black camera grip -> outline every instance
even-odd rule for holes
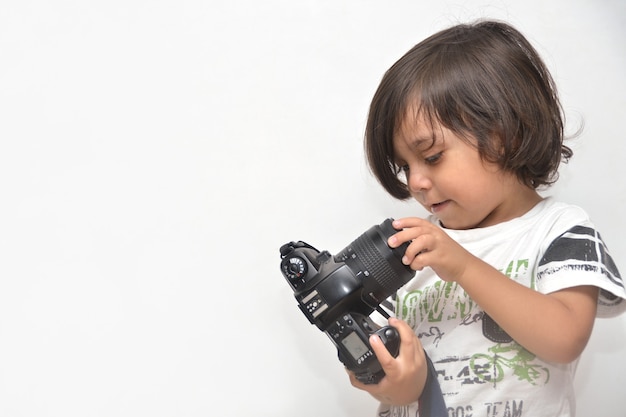
[[[389,352],[393,357],[397,357],[399,353],[400,343],[400,339],[399,332],[394,327],[390,326],[385,326],[372,333],[377,335],[381,340]]]
[[[390,326],[381,327],[369,317],[358,313],[347,313],[333,323],[326,332],[337,348],[339,360],[345,365],[347,369],[353,372],[357,380],[365,384],[376,384],[383,378],[385,374],[372,349],[369,340],[372,335],[377,335],[390,353],[395,357],[399,354],[400,342],[398,330]]]

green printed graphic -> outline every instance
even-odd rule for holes
[[[420,323],[424,321],[431,323],[436,323],[455,319],[460,320],[468,316],[478,306],[467,295],[464,291],[457,291],[460,287],[454,282],[437,281],[434,285],[420,290],[409,291],[402,299],[397,300],[398,305],[396,310],[399,314],[401,318],[414,328]]]
[[[507,372],[511,373],[521,381],[526,381],[533,385],[545,385],[549,380],[550,373],[547,367],[531,362],[537,357],[517,343],[513,342],[508,344],[497,344],[488,349],[491,354],[480,353],[474,354],[470,359],[470,368],[477,378],[483,382],[492,382],[495,388],[497,383],[503,380]]]

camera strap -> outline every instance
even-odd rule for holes
[[[437,373],[431,360],[428,355],[424,351],[428,370],[426,383],[418,401],[419,407],[419,417],[447,417],[448,415],[447,409],[437,377]]]

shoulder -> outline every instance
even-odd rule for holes
[[[555,257],[561,260],[570,259],[584,260],[589,257],[588,251],[592,248],[596,249],[601,239],[587,213],[581,207],[547,199],[538,217],[545,227],[546,237],[544,241],[545,247],[543,251],[543,257],[540,262],[540,266],[553,261]]]
[[[546,198],[540,203],[530,212],[528,217],[533,229],[539,232],[541,229],[545,234],[545,243],[549,244],[553,241],[572,229],[576,227],[581,227],[594,230],[595,227],[588,214],[584,209],[578,206],[554,200],[551,198]]]
[[[591,223],[588,213],[582,208],[576,205],[571,204],[555,200],[552,198],[546,198],[537,205],[537,213],[539,217],[552,220],[552,221],[560,223]]]

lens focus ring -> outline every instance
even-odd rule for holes
[[[355,240],[352,245],[355,253],[357,253],[361,261],[370,274],[370,278],[373,278],[386,292],[391,293],[397,290],[398,285],[394,282],[397,275],[391,267],[388,260],[381,254],[372,240],[365,234]]]

